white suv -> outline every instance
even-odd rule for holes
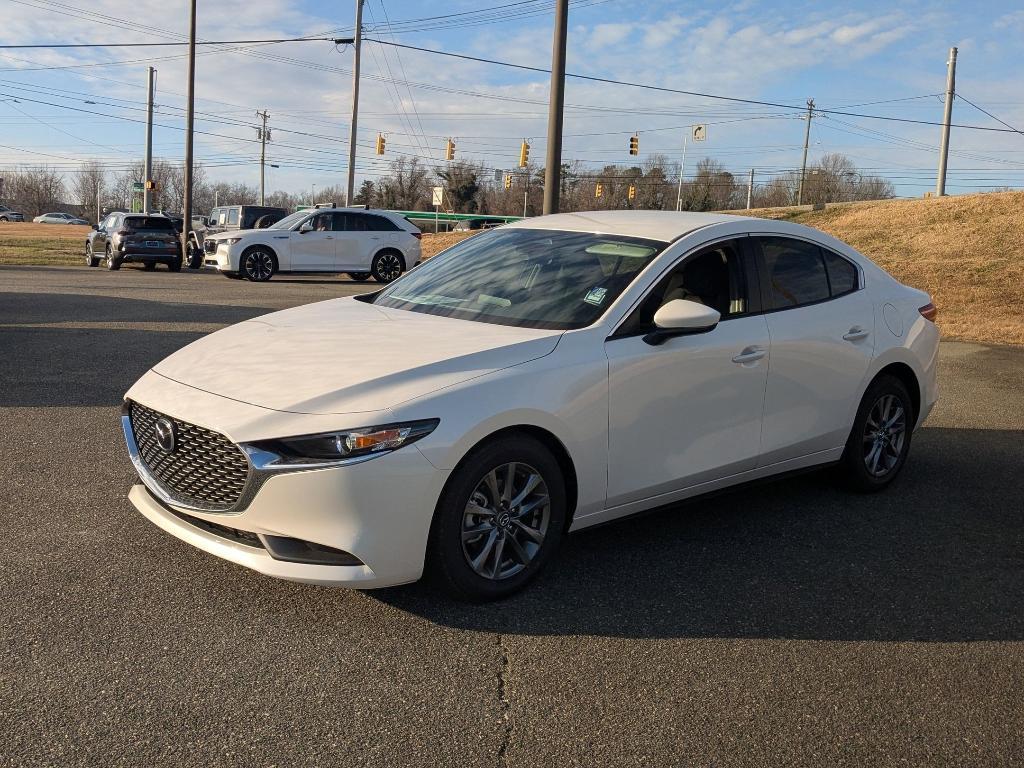
[[[387,284],[418,263],[421,256],[420,231],[404,217],[389,211],[331,207],[297,212],[264,229],[227,232],[207,237],[204,242],[205,264],[232,278],[243,278],[253,281],[267,281],[277,272],[312,272],[345,273],[355,280],[366,280],[371,276],[379,282]]]

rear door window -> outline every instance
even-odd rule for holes
[[[354,214],[367,222],[367,228],[371,231],[399,231],[400,229],[396,224],[386,217],[374,215],[364,215]]]
[[[826,300],[831,297],[829,282],[821,250],[813,243],[782,237],[759,237],[758,240],[762,249],[769,308],[774,309],[789,309]]]

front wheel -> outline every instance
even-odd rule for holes
[[[461,598],[477,601],[500,599],[520,590],[531,581],[554,555],[564,535],[567,507],[564,477],[557,461],[543,444],[527,436],[513,436],[489,444],[473,452],[454,473],[439,501],[431,531],[427,568],[446,590]]]
[[[904,384],[895,377],[884,375],[874,380],[868,388],[860,405],[839,466],[841,477],[848,487],[861,492],[872,492],[881,490],[890,484],[900,472],[909,453],[913,427],[916,421],[911,398]]]
[[[277,266],[275,257],[270,251],[262,248],[254,248],[241,255],[241,274],[248,280],[255,282],[263,282],[269,280],[276,270]]]
[[[376,282],[389,283],[398,278],[406,268],[402,256],[394,251],[383,251],[375,256],[371,265],[371,273]]]

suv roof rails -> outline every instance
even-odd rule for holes
[[[326,202],[324,203],[318,203],[314,204],[314,209],[328,208],[332,209],[338,206],[333,202]]]

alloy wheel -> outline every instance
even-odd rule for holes
[[[273,258],[267,251],[255,251],[248,254],[245,259],[244,269],[247,277],[253,281],[264,281],[269,279],[273,272]]]
[[[381,278],[386,282],[390,282],[396,279],[401,275],[402,269],[402,262],[400,258],[394,254],[390,253],[385,253],[380,256],[378,260],[377,271]]]
[[[512,577],[524,570],[540,551],[548,531],[551,507],[547,485],[539,472],[530,465],[520,462],[509,462],[493,469],[480,479],[464,510],[462,525],[462,550],[467,562],[475,573],[489,580],[498,581]]]
[[[900,398],[893,394],[886,394],[879,398],[873,405],[868,414],[862,439],[864,464],[869,474],[877,478],[884,477],[894,470],[900,461],[906,439],[907,422],[906,417],[906,410]]]

